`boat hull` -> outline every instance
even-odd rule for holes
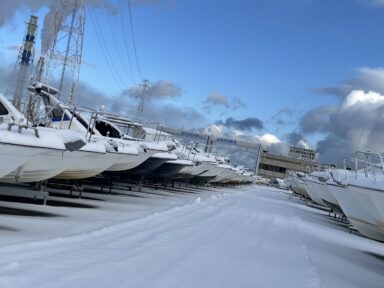
[[[115,172],[128,170],[133,169],[141,164],[154,154],[157,152],[154,150],[147,150],[147,152],[141,152],[135,155],[131,154],[132,155],[126,155],[124,156],[106,170],[106,171],[111,172]]]
[[[3,182],[11,183],[20,182],[26,183],[27,182],[37,182],[46,180],[54,177],[62,172],[68,167],[79,160],[73,157],[67,156],[66,151],[53,149],[37,148],[41,150],[41,153],[34,156],[29,159],[16,169],[2,178]]]
[[[38,154],[42,153],[44,150],[40,148],[35,148],[27,146],[13,145],[15,144],[0,143],[0,179],[15,170],[23,164],[29,159]]]
[[[372,191],[371,192],[367,189],[361,187],[357,187],[349,185],[345,186],[327,184],[330,189],[338,201],[347,218],[350,222],[360,233],[369,238],[384,242],[384,219],[380,217],[380,215],[375,208],[375,203],[373,203],[371,195]]]
[[[75,157],[77,156],[82,159],[82,160],[69,167],[55,177],[57,179],[69,179],[67,180],[76,179],[82,179],[92,177],[98,175],[106,170],[119,160],[119,158],[122,156],[117,153],[102,153],[87,151],[82,151],[81,150],[72,152]]]
[[[163,164],[168,161],[177,159],[175,155],[164,152],[159,152],[153,154],[140,164],[133,168],[128,170],[124,171],[124,175],[135,178],[138,177],[140,177],[138,178],[150,176],[149,175]]]
[[[307,189],[305,183],[302,181],[298,179],[292,179],[291,182],[291,188],[292,188],[294,192],[307,198],[310,198],[306,189]]]
[[[177,179],[183,179],[179,173],[183,168],[190,166],[193,164],[189,165],[184,163],[178,163],[177,160],[175,161],[168,161],[164,163],[161,165],[151,173],[150,177],[155,178]]]
[[[321,193],[319,190],[319,189],[318,185],[322,185],[315,180],[306,178],[305,183],[306,181],[307,188],[307,192],[308,194],[310,199],[317,204],[322,206],[327,207],[327,205],[323,200],[321,197]]]

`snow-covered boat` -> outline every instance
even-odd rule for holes
[[[95,128],[102,136],[110,138],[122,145],[128,145],[135,146],[139,153],[123,163],[117,163],[110,167],[107,171],[120,171],[127,170],[127,173],[131,173],[136,175],[143,174],[147,175],[161,166],[167,159],[171,161],[176,160],[175,155],[165,154],[162,153],[168,152],[171,148],[174,148],[174,143],[170,143],[169,141],[155,141],[154,139],[156,132],[144,127],[139,123],[133,122],[132,120],[119,116],[105,113],[96,119]],[[133,136],[124,133],[123,129],[129,130],[135,135]],[[144,164],[145,160],[148,163]]]
[[[220,172],[217,166],[219,164],[214,155],[204,153],[200,150],[195,147],[189,145],[184,147],[188,160],[192,160],[196,165],[186,167],[181,169],[179,173],[192,180],[192,179],[197,182],[206,182],[216,177]]]
[[[1,143],[5,144],[0,148],[1,158],[1,181],[6,182],[35,182],[45,180],[55,176],[65,170],[66,168],[79,160],[73,157],[70,150],[77,150],[85,145],[84,137],[75,132],[67,131],[57,131],[53,129],[42,127],[29,127],[25,118],[4,96],[0,95],[0,102],[3,114],[2,116],[3,122],[0,126],[1,134]]]
[[[305,177],[305,181],[308,187],[307,191],[312,201],[322,206],[331,208],[336,212],[342,213],[342,211],[336,197],[335,197],[326,184],[326,181],[332,181],[332,176],[330,171],[314,171]]]
[[[220,171],[217,176],[208,182],[215,183],[224,183],[225,181],[225,179],[230,179],[231,175],[235,174],[232,168],[234,168],[230,165],[225,163],[221,163],[216,166],[220,169]]]
[[[305,174],[301,172],[290,172],[288,175],[287,180],[289,183],[292,190],[296,193],[307,198],[310,198],[308,193],[306,184],[304,180]]]
[[[28,88],[43,99],[48,120],[49,126],[58,130],[71,131],[76,131],[81,134],[86,138],[87,144],[73,155],[83,160],[67,167],[55,178],[64,179],[80,179],[94,176],[106,170],[116,164],[115,170],[119,169],[126,169],[125,162],[130,163],[130,156],[138,154],[137,147],[133,145],[124,145],[102,136],[97,130],[92,127],[92,122],[87,122],[76,110],[70,111],[69,107],[64,106],[55,96],[58,92],[54,88],[37,82],[35,85]]]
[[[347,171],[343,174],[342,172],[337,173],[333,172],[333,182],[327,181],[328,186],[336,198],[346,216],[353,226],[362,234],[375,240],[384,241],[384,186],[383,163],[381,155],[368,152],[356,152],[356,159],[359,154],[364,154],[366,159],[370,159],[372,155],[379,156],[381,164],[380,168],[368,162],[363,170],[358,170],[356,164],[354,173]],[[367,166],[371,168],[369,172]]]

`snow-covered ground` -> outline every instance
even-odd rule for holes
[[[251,186],[246,188],[201,190],[197,192],[188,191],[184,193],[149,189],[149,193],[125,192],[117,195],[85,194],[88,199],[65,199],[65,203],[82,204],[77,207],[49,206],[4,202],[0,202],[0,211],[12,212],[15,208],[30,214],[26,216],[1,214],[0,219],[0,288],[45,287],[194,287],[353,287],[384,287],[384,244],[349,233],[345,225],[330,218],[326,213],[306,206],[285,192],[276,189]],[[49,198],[62,201],[62,197],[53,196]]]

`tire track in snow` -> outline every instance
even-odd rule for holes
[[[301,238],[300,245],[300,249],[303,254],[304,254],[307,261],[309,268],[308,266],[307,273],[309,274],[310,280],[308,284],[308,287],[321,288],[327,287],[326,286],[321,277],[321,275],[318,269],[311,256],[307,246],[303,237],[299,237]]]
[[[45,263],[41,266],[53,265],[59,271],[65,269],[68,262],[73,265],[79,264],[84,267],[87,263],[77,263],[79,259],[78,255],[71,256],[77,251],[81,251],[84,256],[88,256],[94,253],[95,249],[107,249],[114,250],[113,245],[120,245],[125,243],[123,242],[133,243],[126,248],[130,250],[127,257],[134,257],[138,253],[142,252],[144,248],[149,246],[156,242],[161,241],[161,237],[167,233],[188,230],[188,226],[183,225],[182,219],[187,218],[201,208],[199,202],[185,207],[177,207],[161,213],[151,215],[145,218],[110,227],[97,231],[83,235],[53,240],[54,244],[48,241],[19,245],[8,251],[8,257],[6,257],[6,248],[0,250],[1,262],[5,264],[7,272],[2,269],[7,275],[10,272],[6,263],[17,263],[14,267],[15,273],[19,270],[23,270],[24,265],[31,273],[31,270],[39,270],[32,266],[34,262],[39,262],[39,259],[44,259]],[[196,221],[206,220],[213,216],[220,211],[213,211],[209,209],[202,214],[198,215]],[[120,253],[112,253],[110,260],[116,261]],[[60,257],[66,261],[64,265],[56,262]],[[57,276],[52,278],[53,284],[57,284]],[[50,262],[49,256],[58,256],[58,258],[53,257]],[[42,275],[37,271],[35,275],[37,277]],[[22,287],[23,283],[19,281],[18,287]],[[82,241],[86,241],[86,245],[82,245]],[[89,261],[88,265],[96,264]],[[44,287],[39,282],[39,287]],[[4,279],[2,274],[0,281]],[[164,222],[164,218],[169,221]],[[90,270],[94,270],[91,266]]]
[[[302,217],[311,211],[303,211],[284,201],[285,197],[277,193],[269,195],[270,191],[256,193],[246,190],[239,193],[229,193],[224,196],[173,208],[159,213],[77,236],[5,247],[0,248],[0,287],[5,288],[42,287],[93,287],[163,287],[168,288],[211,287],[325,287],[320,268],[311,256],[312,241],[308,247],[306,235],[311,235],[310,239],[325,241],[328,236],[321,235],[322,228],[319,224],[308,222]],[[336,235],[341,235],[341,231],[335,231]],[[345,235],[343,239],[351,236]]]

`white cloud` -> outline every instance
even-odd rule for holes
[[[272,134],[268,133],[266,133],[262,135],[261,136],[257,135],[254,137],[263,144],[269,145],[279,143],[281,143],[280,139],[276,136]]]
[[[331,87],[326,87],[315,89],[314,88],[314,92],[320,94],[334,95],[344,97],[350,93],[355,90],[374,91],[381,93],[384,93],[384,67],[371,68],[365,67],[361,67],[356,69],[356,77],[344,80],[341,84]]]
[[[150,83],[146,89],[141,85],[129,88],[123,94],[136,98],[140,97],[143,95],[148,95],[152,99],[169,98],[167,97],[174,98],[182,96],[182,91],[181,87],[171,81],[167,80],[159,80],[153,83]]]
[[[230,137],[235,138],[236,138],[240,137],[244,135],[244,132],[240,130],[235,130],[237,129],[230,131]]]
[[[303,140],[298,141],[295,145],[295,146],[307,149],[311,149],[308,143]]]
[[[216,137],[223,136],[224,134],[224,127],[223,125],[219,125],[213,124],[208,127],[204,129],[204,133],[209,134]]]
[[[207,106],[212,105],[221,105],[227,108],[229,108],[228,99],[228,97],[222,94],[216,92],[212,92],[214,93],[209,94],[206,100],[205,99],[205,103]]]
[[[247,108],[247,105],[240,99],[236,97],[234,97],[231,101],[231,107],[233,111],[235,111],[241,108]]]
[[[213,108],[216,107],[221,106],[229,110],[235,111],[241,108],[247,108],[247,104],[237,97],[233,97],[231,98],[217,92],[211,92],[206,99],[203,104],[203,108],[206,112],[210,113]]]
[[[370,91],[366,93],[362,90],[355,90],[350,93],[344,100],[341,106],[341,111],[345,111],[346,110],[357,106],[368,105],[379,106],[384,104],[384,96],[379,93],[371,91]]]
[[[317,107],[307,112],[302,118],[300,124],[303,132],[308,134],[317,133],[323,134],[324,138],[317,143],[317,150],[320,154],[320,160],[330,163],[340,164],[344,158],[350,158],[358,150],[368,150],[379,153],[384,152],[384,130],[381,128],[384,127],[384,95],[374,91],[365,92],[362,90],[355,90],[348,94],[338,106],[333,106],[331,110],[326,106]]]
[[[263,150],[267,150],[269,154],[270,153],[272,154],[279,155],[288,156],[289,150],[289,145],[285,143],[284,143],[276,136],[270,133],[266,133],[262,135],[256,135],[255,138],[256,142],[260,143],[263,147]]]

